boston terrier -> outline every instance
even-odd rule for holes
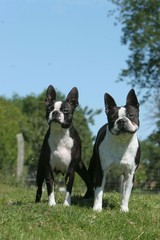
[[[93,210],[98,211],[102,211],[102,201],[106,178],[108,173],[121,175],[121,190],[122,194],[121,209],[122,212],[129,212],[128,204],[131,192],[133,185],[134,175],[137,168],[139,164],[140,158],[140,147],[136,132],[139,126],[139,104],[134,90],[132,88],[128,94],[126,100],[126,106],[118,107],[114,99],[106,92],[104,96],[105,108],[105,112],[108,119],[108,123],[101,127],[98,132],[94,146],[93,151],[88,170],[92,179],[95,190],[94,203]]]
[[[48,130],[45,135],[39,159],[39,163],[37,173],[37,177],[36,181],[38,186],[36,196],[36,202],[40,202],[41,197],[42,193],[42,187],[44,180],[46,181],[47,189],[49,200],[49,206],[55,206],[56,204],[54,192],[54,182],[55,174],[61,173],[64,175],[65,173],[66,194],[64,202],[64,206],[70,206],[71,202],[71,193],[74,180],[75,172],[77,172],[84,181],[87,187],[87,191],[84,197],[88,198],[93,195],[91,180],[87,170],[81,158],[81,141],[78,133],[76,129],[74,128],[72,119],[75,110],[78,105],[78,89],[75,87],[70,91],[65,101],[56,101],[56,92],[53,86],[51,85],[47,88],[45,104],[46,102],[46,118],[48,122],[49,126]]]

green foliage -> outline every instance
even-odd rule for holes
[[[159,160],[160,152],[160,112],[159,110],[156,112],[154,112],[154,116],[156,121],[156,128],[154,131],[146,140],[142,141],[141,145],[142,147],[142,156],[141,161],[145,170],[146,174],[146,178],[145,187],[149,189],[159,191],[160,189],[160,162]],[[155,107],[157,103],[157,109],[159,109],[160,100],[159,98],[159,102],[157,98],[157,102],[155,103]]]
[[[149,136],[148,139],[147,139],[141,143],[142,147],[142,163],[145,168],[146,176],[145,186],[143,187],[150,189],[150,190],[159,191],[160,189],[160,163],[159,159],[160,155],[160,142],[159,144],[160,136],[160,131],[157,131],[154,135],[154,133]]]
[[[133,0],[111,0],[117,7],[115,12],[119,14],[117,19],[122,23],[123,28],[122,29],[122,43],[128,45],[130,51],[130,55],[128,57],[127,64],[128,68],[122,70],[120,79],[122,80],[126,79],[129,84],[144,91],[145,89],[145,98],[152,94],[153,90],[155,92],[159,91],[160,87],[160,0],[141,0],[137,1]]]
[[[0,168],[5,168],[9,169],[13,168],[14,165],[15,167],[15,162],[17,158],[17,144],[16,135],[20,132],[21,132],[25,125],[26,124],[24,116],[21,113],[20,109],[14,104],[12,102],[1,97],[0,100],[0,149]]]
[[[35,166],[39,157],[41,147],[45,132],[48,126],[45,117],[44,93],[37,97],[33,95],[30,95],[23,99],[21,104],[22,108],[21,110],[23,115],[24,115],[27,122],[28,126],[23,132],[26,144],[26,159],[25,163],[31,167],[31,168]]]
[[[73,196],[71,207],[63,207],[64,194],[60,193],[56,193],[57,203],[56,207],[49,207],[45,199],[39,204],[34,204],[35,189],[29,190],[30,189],[12,188],[6,185],[0,185],[1,192],[0,199],[0,210],[1,214],[0,223],[0,239],[33,240],[37,239],[41,240],[45,239],[48,240],[52,239],[57,240],[76,240],[103,240],[101,239],[120,240],[136,239],[143,240],[160,239],[160,218],[159,214],[160,208],[159,199],[159,195],[154,195],[132,194],[130,202],[130,212],[126,214],[119,211],[120,198],[118,193],[108,193],[104,195],[104,210],[100,213],[95,213],[92,209],[92,202],[84,202],[80,196]]]

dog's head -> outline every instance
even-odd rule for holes
[[[56,92],[53,86],[51,85],[49,85],[48,89],[47,89],[45,102],[46,104],[46,118],[48,122],[49,126],[50,125],[53,123],[58,123],[60,124],[62,128],[69,128],[72,122],[74,110],[78,105],[78,90],[76,87],[72,88],[67,97],[65,101],[56,101]]]
[[[107,115],[108,121],[109,130],[113,135],[117,135],[127,133],[135,133],[139,126],[139,104],[134,90],[132,89],[131,89],[128,94],[126,100],[126,105],[122,107],[118,107],[115,101],[112,96],[111,96],[107,93],[105,93],[104,97],[105,107],[105,111]]]

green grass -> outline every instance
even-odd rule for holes
[[[86,202],[82,200],[80,196],[73,196],[72,201],[72,207],[63,207],[64,193],[56,193],[56,197],[57,203],[56,207],[49,207],[48,205],[46,191],[43,195],[42,202],[39,204],[35,204],[34,201],[36,189],[27,189],[12,187],[0,184],[0,239],[5,240],[34,240],[32,239],[41,240],[80,240],[78,239],[87,240],[135,240],[140,239],[149,240],[160,239],[160,195],[138,194],[133,193],[130,200],[130,212],[126,214],[119,211],[120,197],[118,193],[106,193],[104,196],[104,207],[102,213],[95,213],[92,209],[92,202]]]

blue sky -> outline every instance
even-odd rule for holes
[[[118,105],[124,105],[127,94],[131,87],[125,83],[115,83],[121,70],[125,67],[127,58],[129,52],[126,46],[122,46],[120,42],[121,32],[121,25],[114,26],[115,17],[107,17],[108,11],[114,8],[112,4],[106,0],[13,0],[0,0],[0,95],[10,98],[15,93],[21,96],[25,96],[32,93],[39,94],[51,84],[62,93],[66,95],[72,87],[76,86],[79,91],[79,102],[82,107],[87,106],[93,109],[104,108],[104,103],[103,96],[106,91],[114,97]],[[147,112],[148,106],[141,106],[141,113],[140,118],[141,122],[141,126],[139,130],[139,136],[142,140],[154,129],[150,127]],[[95,118],[95,126],[91,126],[91,129],[95,135],[98,130],[106,121],[106,117],[104,111]]]

